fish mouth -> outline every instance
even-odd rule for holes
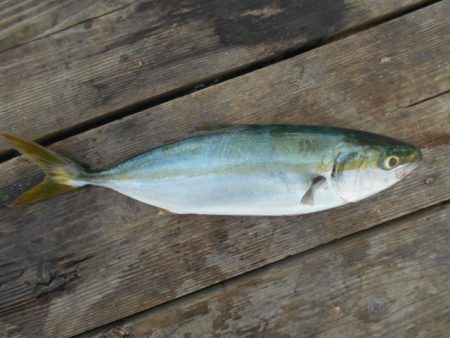
[[[400,180],[404,179],[406,177],[418,166],[422,159],[421,154],[416,161],[410,163],[405,165],[397,170],[395,174],[397,179]]]

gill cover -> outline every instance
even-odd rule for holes
[[[332,186],[336,195],[346,202],[353,202],[359,200],[361,197],[361,191],[363,188],[359,179],[360,170],[367,169],[366,157],[363,153],[355,152],[339,152],[334,162],[331,175]]]

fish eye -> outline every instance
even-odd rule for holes
[[[393,155],[385,158],[384,163],[385,168],[390,169],[392,169],[396,167],[399,163],[400,161],[398,156]]]

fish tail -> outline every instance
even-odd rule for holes
[[[46,174],[45,179],[39,184],[22,194],[13,202],[12,206],[20,206],[34,203],[40,201],[68,192],[84,185],[83,178],[88,175],[82,167],[68,159],[57,153],[38,144],[10,134],[0,132],[0,136],[12,147],[27,157],[42,169]]]

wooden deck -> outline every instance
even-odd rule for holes
[[[104,189],[89,187],[18,210],[5,207],[13,198],[42,179],[42,172],[1,142],[0,147],[0,337],[152,337],[450,337],[450,1],[401,0],[301,0],[161,1],[139,0],[32,0],[21,2],[6,0],[0,3],[0,129],[36,140],[92,169],[103,169],[170,140],[186,136],[205,123],[282,123],[331,125],[373,131],[413,143],[423,148],[424,160],[412,175],[392,188],[369,199],[329,211],[294,217],[221,217],[159,214],[157,209]]]

